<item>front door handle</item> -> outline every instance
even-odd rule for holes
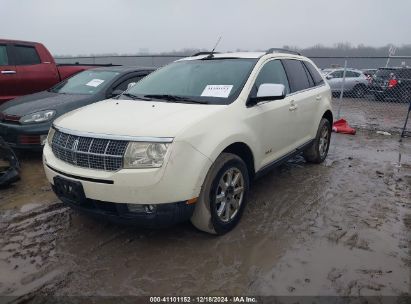
[[[16,74],[16,71],[10,70],[5,70],[1,71],[1,74]]]
[[[294,100],[293,100],[289,102],[291,103],[290,104],[289,111],[293,111],[297,110],[298,106],[297,108],[297,104],[296,106]]]
[[[323,98],[322,97],[321,95],[317,95],[316,98],[317,101],[319,101]]]

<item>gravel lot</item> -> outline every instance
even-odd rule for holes
[[[333,98],[332,103],[333,107],[334,117],[338,117],[338,110],[340,107],[340,117],[346,119],[352,126],[359,127],[363,129],[374,130],[380,130],[399,133],[403,128],[409,105],[406,103],[401,103],[394,100],[380,101],[375,101],[372,96],[367,96],[364,98],[343,98],[341,102],[339,98]],[[407,131],[411,131],[411,123],[408,123]]]
[[[360,131],[354,136],[334,134],[328,159],[321,165],[306,164],[299,156],[255,182],[251,190],[249,204],[238,227],[226,236],[214,237],[198,231],[188,223],[165,230],[143,230],[97,221],[72,211],[57,201],[43,175],[40,154],[23,157],[23,179],[13,187],[0,190],[0,295],[33,301],[44,295],[246,295],[276,295],[401,296],[401,302],[409,300],[411,281],[410,277],[411,261],[411,139],[398,143],[398,136],[377,135],[374,131]],[[6,297],[10,301],[16,298]]]

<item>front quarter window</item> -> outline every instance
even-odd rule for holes
[[[285,86],[286,94],[290,93],[290,88],[286,73],[282,64],[280,60],[272,60],[265,64],[259,73],[255,82],[254,93],[256,93],[260,85],[265,83],[274,84],[282,84]]]

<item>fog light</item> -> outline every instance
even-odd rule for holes
[[[145,209],[146,213],[151,213],[155,212],[156,208],[156,206],[154,205],[145,205]]]
[[[141,213],[145,212],[145,205],[137,204],[127,204],[128,209],[130,212]]]
[[[130,212],[137,213],[151,213],[155,212],[156,208],[156,206],[155,205],[151,205],[133,204],[127,204],[127,207]]]

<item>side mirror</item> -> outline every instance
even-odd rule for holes
[[[128,84],[127,89],[127,90],[131,88],[135,85],[136,85],[136,82],[132,82]]]
[[[333,76],[331,75],[326,75],[326,79],[331,80],[329,79],[333,79]]]
[[[268,101],[284,99],[286,95],[285,90],[285,86],[282,84],[278,84],[264,83],[259,86],[256,97],[252,97],[250,101],[251,101],[251,104],[256,104],[263,101]]]
[[[121,90],[116,90],[112,91],[112,92],[110,97],[114,97],[122,94],[124,92]]]

